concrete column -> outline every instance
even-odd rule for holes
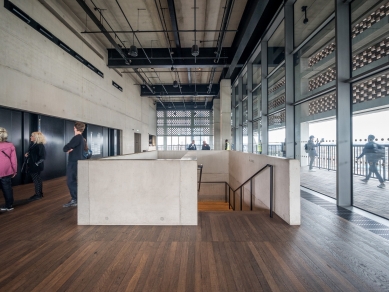
[[[227,138],[229,141],[232,145],[231,136],[231,79],[223,79],[220,83],[220,137],[219,139],[222,149],[224,149],[224,142]]]
[[[336,28],[336,82],[337,104],[336,110],[337,124],[337,205],[342,206],[352,206],[352,131],[351,120],[352,112],[351,85],[345,81],[351,78],[351,60],[350,29],[350,4],[342,0],[336,0],[335,14]]]
[[[268,95],[268,81],[267,77],[268,73],[268,69],[267,50],[268,50],[267,45],[267,41],[262,41],[261,46],[262,46],[261,50],[262,80],[262,88],[261,86],[262,94],[262,126],[261,130],[262,146],[262,154],[263,154],[267,155],[268,151]]]
[[[285,12],[285,79],[286,83],[285,88],[285,97],[286,105],[285,103],[286,119],[285,123],[286,131],[285,129],[286,147],[286,158],[295,158],[295,144],[294,105],[293,107],[294,99],[294,70],[293,57],[292,53],[294,45],[294,26],[293,19],[294,15],[293,4],[294,1],[290,1],[285,4],[284,10]]]
[[[220,110],[220,99],[214,99],[213,102],[213,117],[214,137],[214,142],[213,149],[216,150],[224,150],[224,148],[222,148],[222,145],[224,145],[221,140],[221,134],[220,129],[221,131],[220,124],[221,113]]]
[[[253,153],[253,121],[252,123],[253,117],[253,92],[252,94],[253,86],[253,65],[254,64],[250,63],[247,66],[247,84],[248,104],[248,126],[247,124],[248,130],[248,153]]]

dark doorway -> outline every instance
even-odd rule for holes
[[[135,153],[140,153],[141,151],[141,134],[137,133],[134,133],[135,147]]]

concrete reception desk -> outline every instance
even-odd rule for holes
[[[157,151],[138,155],[117,156],[112,159],[88,160],[80,161],[78,165],[78,225],[197,225],[198,208],[197,203],[197,163],[196,159],[186,157],[178,160],[156,160]]]

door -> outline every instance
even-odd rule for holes
[[[134,133],[134,137],[135,145],[134,150],[135,148],[135,153],[140,153],[141,151],[141,134],[137,133]]]

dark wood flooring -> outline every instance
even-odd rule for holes
[[[276,216],[272,220],[266,212],[199,212],[199,226],[77,226],[76,208],[63,208],[62,204],[70,200],[64,178],[62,178],[44,182],[44,199],[26,204],[24,200],[33,194],[32,184],[13,188],[17,202],[14,211],[0,213],[0,291],[300,291],[389,291],[389,241],[347,221],[302,198],[302,226],[289,226]]]

